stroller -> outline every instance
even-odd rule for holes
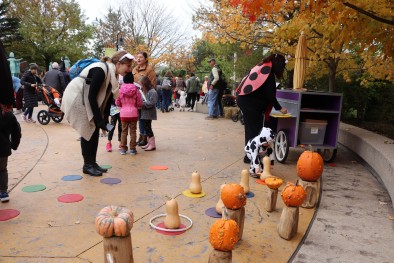
[[[63,120],[64,114],[60,109],[61,103],[61,95],[55,88],[41,84],[43,85],[38,85],[37,89],[38,93],[42,96],[43,103],[48,106],[48,110],[42,110],[38,112],[37,117],[38,122],[43,125],[47,125],[50,121],[51,118],[54,122],[59,123]]]

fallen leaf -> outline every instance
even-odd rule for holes
[[[80,224],[80,221],[76,221],[75,224]]]
[[[387,205],[388,203],[380,201],[379,200],[379,204],[382,205]]]
[[[49,227],[52,227],[53,226],[51,222],[49,222],[47,223]]]
[[[393,216],[389,216],[388,219],[390,220],[394,220],[394,217]]]

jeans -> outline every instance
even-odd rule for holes
[[[212,117],[215,117],[219,115],[218,99],[219,89],[210,89],[208,93],[208,115]]]
[[[141,118],[141,109],[138,109],[138,122],[139,134],[142,135],[146,135],[146,134],[143,121]]]
[[[167,111],[168,113],[168,109],[171,103],[171,101],[172,91],[170,90],[164,90],[163,88],[162,93],[162,111]]]

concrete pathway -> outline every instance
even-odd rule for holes
[[[132,210],[136,221],[131,232],[135,262],[207,262],[211,247],[208,240],[209,228],[215,220],[205,215],[205,210],[216,205],[219,186],[225,182],[239,182],[241,170],[249,167],[242,162],[243,126],[226,119],[207,121],[201,113],[176,111],[169,113],[158,113],[159,120],[152,123],[157,139],[157,152],[145,152],[140,149],[136,156],[122,156],[116,151],[109,153],[105,152],[106,138],[101,138],[98,155],[99,163],[114,166],[103,178],[115,177],[123,180],[120,184],[111,186],[100,183],[100,179],[81,174],[82,159],[77,135],[65,121],[58,124],[51,122],[46,126],[22,123],[23,135],[21,146],[10,158],[9,164],[11,201],[0,205],[0,209],[17,209],[22,213],[14,219],[0,223],[0,262],[104,262],[103,255],[102,238],[94,231],[94,220],[98,211],[105,206],[112,204],[124,206]],[[368,171],[345,149],[339,148],[336,167],[326,166],[323,176],[323,194],[318,212],[304,243],[303,239],[314,215],[314,209],[300,209],[300,221],[297,236],[290,241],[283,240],[277,235],[276,227],[284,203],[278,199],[277,211],[269,213],[263,209],[267,187],[255,183],[251,178],[250,185],[255,197],[248,199],[243,239],[237,245],[233,253],[233,262],[337,262],[389,262],[394,256],[394,240],[393,220],[388,219],[394,214],[388,194]],[[152,217],[164,212],[165,195],[176,197],[180,213],[193,219],[193,227],[181,236],[171,237],[159,234],[148,225]],[[302,150],[292,148],[286,164],[276,163],[272,173],[289,181],[296,181],[295,163]],[[202,198],[187,198],[180,193],[189,187],[191,173],[197,169],[201,175],[206,196]],[[66,193],[78,193],[84,196],[84,201],[70,204],[58,203],[57,197]],[[47,189],[41,192],[29,193],[21,191],[24,186],[43,183]],[[83,176],[83,180],[71,182],[61,181],[62,176],[76,173]],[[165,165],[170,168],[165,171],[153,171],[148,168],[153,165]]]

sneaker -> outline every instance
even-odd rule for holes
[[[212,116],[209,116],[205,117],[205,120],[213,120],[215,118]]]
[[[7,192],[1,192],[0,194],[0,198],[1,202],[8,202],[9,200],[9,196]]]
[[[119,150],[123,149],[123,148],[122,144],[119,144],[118,148]]]
[[[26,116],[23,114],[21,116],[22,121],[25,121],[26,123],[27,119]]]
[[[134,149],[131,149],[129,153],[131,154],[129,155],[136,155],[137,153],[138,152]]]
[[[121,149],[120,152],[121,155],[124,155],[128,152],[124,149]]]
[[[31,119],[27,119],[26,121],[32,123],[36,123],[36,121],[30,118]]]
[[[108,152],[112,152],[112,146],[110,142],[109,141],[106,145],[106,151]]]

